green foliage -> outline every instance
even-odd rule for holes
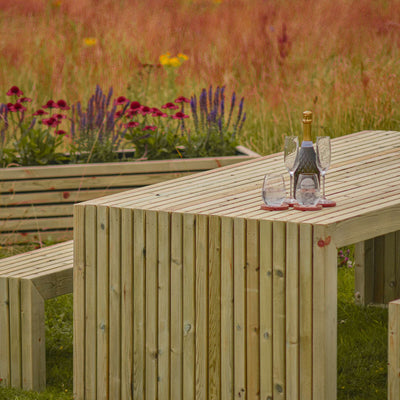
[[[338,400],[381,400],[387,398],[387,338],[388,310],[384,308],[371,306],[364,307],[355,304],[354,297],[354,268],[339,268],[338,302]]]
[[[20,135],[15,138],[13,142],[13,149],[8,149],[15,157],[13,161],[18,164],[26,166],[59,164],[68,159],[62,152],[57,151],[61,146],[63,142],[63,137],[60,135],[55,135],[51,133],[49,129],[35,128],[25,126],[20,129]]]

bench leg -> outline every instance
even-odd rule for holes
[[[400,368],[400,300],[397,300],[389,303],[389,321],[388,344],[388,400],[398,400],[400,396],[400,380],[399,376]]]
[[[10,384],[10,336],[9,303],[9,298],[8,279],[0,276],[0,386],[8,387]]]
[[[21,328],[22,358],[22,383],[23,389],[28,389],[38,391],[45,389],[46,383],[45,339],[45,327],[44,300],[34,285],[30,280],[21,279]]]
[[[386,304],[400,296],[400,287],[399,283],[400,275],[400,232],[393,232],[386,235],[380,236],[370,240],[356,244],[355,249],[355,291],[358,292],[359,303],[365,305],[372,303],[381,304]]]

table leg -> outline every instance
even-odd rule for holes
[[[314,226],[313,231],[313,383],[313,399],[336,400],[337,384],[337,269],[337,250],[329,235],[324,227]]]

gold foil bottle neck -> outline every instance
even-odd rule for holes
[[[312,112],[310,111],[304,111],[303,114],[303,123],[306,124],[311,124],[312,122]]]

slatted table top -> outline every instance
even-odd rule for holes
[[[285,172],[287,188],[289,187],[289,176],[283,163],[283,153],[277,153],[247,162],[202,173],[89,201],[83,204],[91,204],[102,206],[197,214],[217,215],[227,217],[292,222],[302,224],[322,225],[330,228],[335,237],[337,244],[342,245],[356,242],[399,229],[400,213],[400,131],[364,131],[332,139],[332,161],[326,177],[326,191],[327,197],[337,202],[337,206],[319,211],[305,212],[295,210],[275,211],[264,211],[260,209],[262,203],[261,192],[263,176],[268,172]]]

